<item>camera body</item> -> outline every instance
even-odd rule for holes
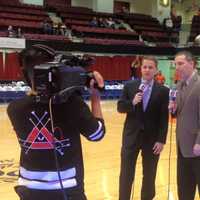
[[[84,60],[84,62],[80,61],[80,59],[73,56],[70,61],[68,56],[67,59],[59,58],[61,60],[50,62],[49,62],[34,66],[33,71],[33,76],[34,88],[37,92],[37,97],[38,101],[46,101],[50,99],[52,97],[58,101],[58,102],[62,102],[66,101],[69,96],[75,91],[80,91],[89,86],[90,81],[93,77],[93,73],[91,72],[87,72],[84,67],[88,65]],[[77,66],[76,64],[80,65],[81,64],[84,66]],[[75,62],[79,61],[78,63]],[[73,58],[73,63],[72,61]]]

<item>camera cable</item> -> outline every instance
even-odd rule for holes
[[[52,98],[50,98],[49,101],[49,107],[51,123],[52,134],[54,150],[54,154],[56,167],[57,172],[59,181],[60,183],[61,190],[63,194],[63,200],[67,200],[68,199],[64,189],[61,176],[61,171],[60,173],[58,158],[55,146],[54,130],[53,114],[52,109]]]

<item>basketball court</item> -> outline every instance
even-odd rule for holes
[[[107,133],[103,140],[99,142],[90,142],[83,138],[82,139],[85,167],[85,188],[88,200],[118,200],[118,186],[120,159],[121,138],[123,125],[125,117],[125,115],[117,113],[117,101],[113,100],[111,101],[102,101],[103,114],[105,119]],[[7,116],[6,111],[7,104],[0,105],[0,124],[1,129],[0,140],[0,194],[1,200],[18,200],[18,198],[14,191],[13,187],[17,184],[17,177],[19,164],[19,154],[20,152],[18,143],[15,135]],[[177,200],[176,183],[176,154],[175,131],[175,121],[172,125],[171,151],[170,176],[170,187],[168,187],[169,179],[169,163],[170,141],[170,135],[171,119],[169,125],[169,132],[166,145],[161,155],[157,171],[156,188],[156,195],[155,200],[167,200],[168,190],[169,188],[169,200]],[[140,156],[137,165],[134,189],[134,200],[140,200],[140,192],[142,177],[142,172],[141,159]],[[199,200],[199,196],[196,196],[195,200]]]

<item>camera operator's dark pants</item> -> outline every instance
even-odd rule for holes
[[[20,198],[20,200],[64,200],[64,195],[62,191],[60,190],[46,190],[30,189],[24,186],[16,186],[15,189],[16,192]],[[67,200],[87,200],[86,195],[85,197],[84,191],[67,191],[70,189],[66,189],[68,190],[65,190],[65,194],[67,198]]]

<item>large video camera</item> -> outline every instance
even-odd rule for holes
[[[76,91],[80,91],[89,86],[90,81],[93,77],[93,72],[86,72],[85,68],[93,63],[94,59],[92,57],[84,56],[80,56],[66,55],[60,54],[55,57],[54,61],[34,66],[33,73],[35,90],[37,91],[38,97],[37,95],[38,101],[44,101],[49,100],[52,96],[57,102],[62,102],[66,101],[71,94]]]

